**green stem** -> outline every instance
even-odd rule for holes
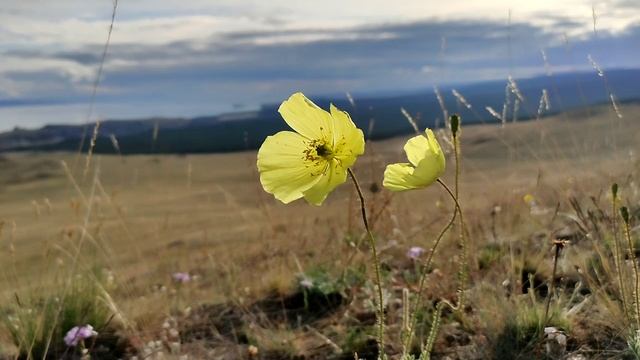
[[[433,315],[432,320],[432,326],[426,344],[422,350],[422,353],[420,359],[429,360],[431,359],[431,353],[433,349],[440,325],[441,321],[442,312],[446,303],[441,301],[436,305],[436,309]]]
[[[347,169],[348,173],[353,181],[359,197],[361,205],[361,213],[363,221],[369,240],[374,262],[376,281],[378,300],[377,318],[378,324],[378,332],[377,341],[378,345],[379,359],[384,359],[384,309],[382,285],[380,266],[380,264],[377,252],[375,240],[371,231],[367,217],[365,200],[360,186],[354,174],[351,169]]]
[[[437,248],[441,240],[447,231],[451,228],[455,221],[459,209],[459,205],[453,193],[444,182],[438,179],[437,182],[444,187],[455,203],[455,209],[450,220],[440,232],[431,248],[427,259],[422,266],[418,290],[416,298],[413,305],[413,311],[407,334],[404,341],[403,348],[403,357],[408,354],[415,330],[417,319],[418,307],[422,298],[422,295],[426,281],[427,276],[427,272],[431,265]]]
[[[636,309],[635,316],[636,326],[636,330],[640,330],[640,293],[639,295],[640,287],[640,271],[638,267],[638,261],[635,253],[635,249],[630,232],[630,229],[628,219],[625,219],[624,224],[625,235],[628,242],[629,252],[629,258],[633,264],[634,277],[635,283],[634,300]]]
[[[622,255],[618,238],[618,231],[617,214],[616,216],[617,208],[617,194],[613,193],[612,196],[612,209],[613,219],[612,217],[614,252],[614,263],[618,277],[618,285],[620,289],[620,294],[623,307],[623,313],[627,316],[627,320],[630,322],[631,320],[629,316],[627,299],[625,287],[626,288],[623,280],[622,267]]]
[[[465,298],[464,293],[467,280],[467,244],[465,236],[465,229],[462,212],[458,205],[458,210],[460,213],[460,238],[459,242],[461,251],[458,277],[459,282],[458,287],[458,310],[463,312]],[[457,130],[452,132],[455,160],[455,200],[459,199],[459,187],[461,169],[460,160],[460,145],[458,133],[459,129],[455,129]]]
[[[560,252],[563,246],[561,242],[556,241],[554,244],[555,248],[553,267],[550,285],[549,288],[550,289],[546,300],[545,307],[543,322],[543,325],[546,326],[549,319],[548,316],[550,305],[551,299],[554,294],[555,286],[555,282],[557,267],[558,260],[559,258]]]

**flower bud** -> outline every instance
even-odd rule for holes
[[[460,115],[454,114],[450,116],[450,120],[451,130],[454,137],[456,137],[460,127],[460,122],[461,120],[459,116]]]
[[[620,213],[623,219],[628,226],[629,222],[629,212],[627,207],[624,206],[620,208]]]

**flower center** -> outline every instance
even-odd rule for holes
[[[331,156],[332,155],[332,151],[324,144],[320,144],[316,146],[316,152],[320,157],[327,158]]]
[[[307,161],[316,162],[321,161],[325,161],[333,159],[334,155],[332,149],[322,140],[312,140],[309,144],[306,150],[304,150],[304,156]]]

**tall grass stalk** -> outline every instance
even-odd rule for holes
[[[98,69],[93,83],[91,97],[90,96],[89,108],[87,116],[87,122],[90,121],[94,111],[96,95],[101,80],[105,62],[110,45],[118,7],[118,0],[113,0],[113,4],[110,22],[106,40],[103,49]],[[95,145],[95,141],[97,138],[97,134],[99,126],[99,120],[95,125],[92,140],[93,144],[87,156],[83,173],[83,178],[87,176],[91,158],[91,154]],[[87,135],[87,130],[88,124],[86,123],[84,127],[78,149],[78,155],[82,154]],[[78,159],[77,157],[74,165],[74,169]]]

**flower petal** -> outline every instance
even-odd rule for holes
[[[408,140],[404,147],[405,152],[409,161],[412,165],[417,166],[425,157],[436,155],[444,159],[444,155],[438,142],[432,130],[430,129],[425,129],[425,134],[416,136]]]
[[[283,131],[271,136],[267,137],[258,152],[257,164],[260,174],[260,180],[265,191],[272,194],[279,200],[286,204],[302,197],[304,192],[313,186],[320,180],[320,176],[327,165],[325,161],[313,162],[306,160],[304,151],[308,149],[307,139],[299,134],[288,131]]]
[[[426,129],[425,132],[430,145],[430,149],[432,153],[434,153],[437,157],[442,158],[442,162],[444,163],[444,154],[432,130],[430,129]]]
[[[410,163],[414,166],[416,166],[426,157],[428,152],[430,149],[430,145],[429,141],[426,136],[421,134],[411,138],[407,141],[404,147],[404,150]]]
[[[346,181],[347,171],[340,162],[335,159],[331,161],[320,179],[314,186],[304,192],[304,198],[310,203],[318,206],[321,205],[328,195],[331,192],[339,185]]]
[[[405,163],[387,165],[384,175],[383,186],[393,191],[400,191],[418,188],[425,187],[435,182],[444,171],[445,167],[445,159],[444,154],[432,131],[428,128],[423,135],[419,135],[408,140],[404,147],[404,149],[411,164]]]
[[[340,110],[331,103],[330,108],[333,125],[333,149],[335,158],[339,160],[343,168],[348,168],[352,166],[358,156],[364,153],[365,144],[363,132],[353,122],[347,112]]]
[[[392,191],[403,191],[423,187],[422,180],[418,177],[414,176],[414,171],[417,169],[408,163],[396,163],[394,164],[387,165],[384,174],[383,186]]]
[[[292,95],[280,105],[278,111],[289,126],[298,133],[308,139],[325,140],[328,142],[332,141],[332,123],[330,114],[319,107],[299,92]]]
[[[421,181],[422,186],[427,186],[433,183],[441,176],[444,171],[445,167],[445,161],[444,156],[438,156],[437,154],[429,153],[429,156],[425,157],[418,165],[412,175]]]
[[[444,171],[445,165],[443,156],[439,157],[432,154],[420,162],[417,167],[413,167],[410,163],[401,163],[391,164],[387,166],[384,175],[383,186],[392,191],[401,191],[425,187],[430,185],[436,181]]]

